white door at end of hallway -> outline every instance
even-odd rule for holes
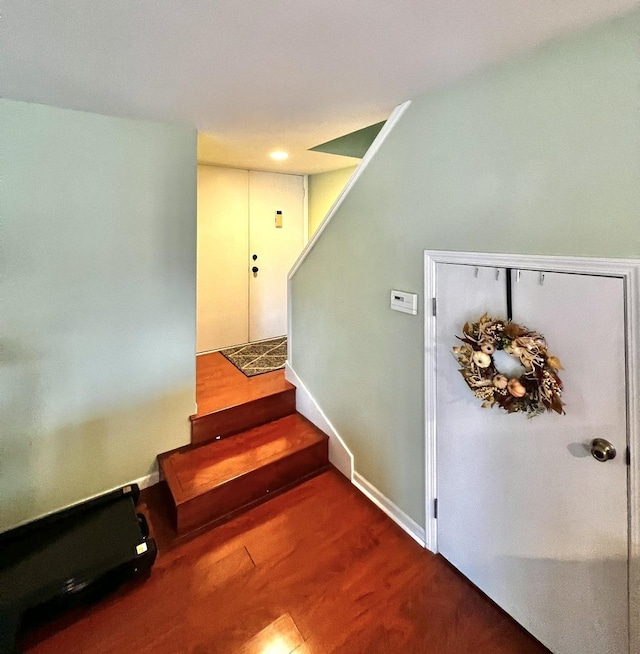
[[[249,341],[258,341],[287,334],[287,274],[304,246],[304,188],[302,176],[250,171],[249,176],[249,211],[250,219],[249,248]]]
[[[304,177],[275,173],[264,173],[210,166],[198,165],[197,353],[204,352],[287,334],[287,273],[304,246]],[[282,219],[282,227],[276,227],[275,221],[278,210]]]

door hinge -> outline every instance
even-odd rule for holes
[[[437,519],[438,517],[438,500],[436,497],[434,500],[434,518]]]
[[[630,447],[628,446],[626,447],[625,456],[625,461],[627,465],[630,465],[631,461]]]
[[[435,318],[436,315],[437,307],[436,297],[432,298],[432,314]]]

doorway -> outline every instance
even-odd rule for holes
[[[637,573],[638,522],[634,512],[638,486],[636,459],[627,467],[626,448],[638,442],[638,349],[631,344],[638,342],[638,262],[464,253],[425,252],[425,297],[435,298],[433,315],[425,317],[425,333],[427,440],[427,546],[440,553],[549,648],[560,654],[636,651],[638,618]],[[540,331],[564,365],[566,416],[542,415],[529,420],[522,414],[508,415],[497,407],[483,409],[464,381],[451,351],[466,321],[477,321],[483,313],[505,319],[509,303],[514,321]],[[618,458],[604,463],[592,458],[588,443],[602,436],[617,442]],[[506,279],[512,279],[511,294],[507,293]]]
[[[287,273],[302,249],[305,241],[305,176],[263,172],[198,165],[197,335],[197,354],[251,342],[284,336],[287,332]]]

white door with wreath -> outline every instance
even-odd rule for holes
[[[560,654],[626,654],[629,650],[627,443],[625,298],[623,278],[440,263],[436,264],[435,385],[437,500],[437,550],[553,652]]]

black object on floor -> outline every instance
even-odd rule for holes
[[[156,545],[149,532],[144,515],[136,513],[135,507],[139,497],[139,488],[135,483],[66,510],[51,515],[0,535],[0,653],[17,653],[16,639],[19,629],[53,617],[64,609],[94,601],[114,590],[128,578],[149,573],[157,555]]]

